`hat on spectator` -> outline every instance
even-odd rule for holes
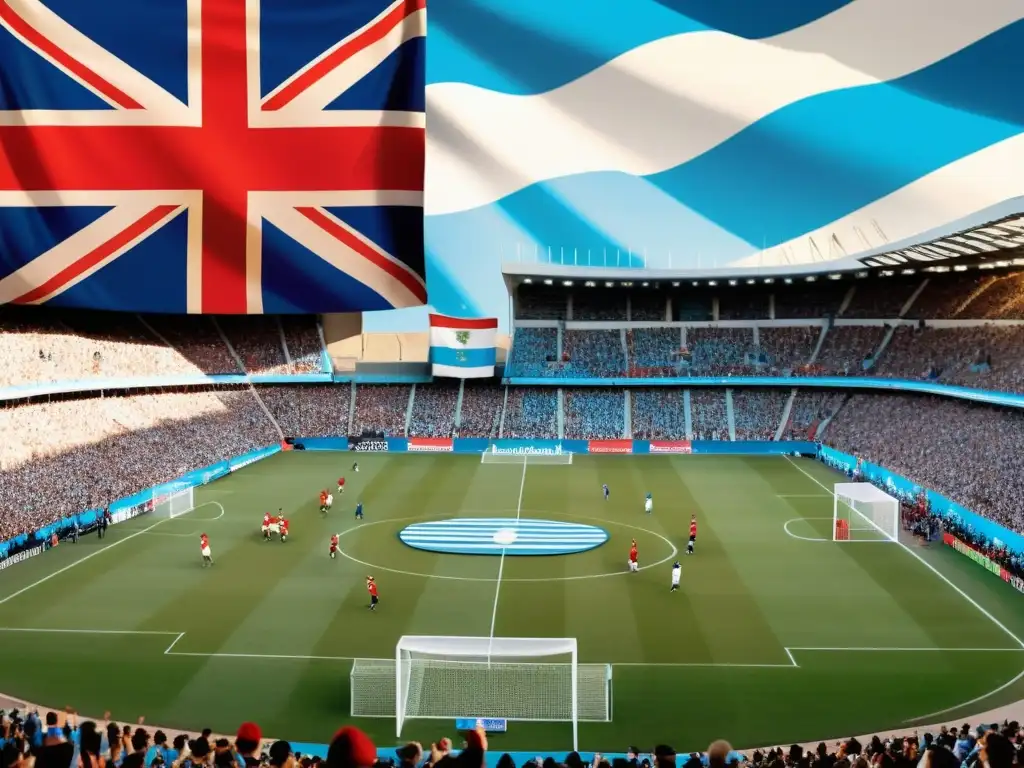
[[[281,767],[286,763],[292,752],[290,743],[286,741],[280,740],[273,743],[269,749],[270,765]]]
[[[676,755],[676,751],[670,746],[662,744],[655,747],[654,753],[657,758],[664,758],[673,757]]]
[[[330,768],[364,768],[375,765],[377,759],[376,748],[371,739],[361,730],[353,726],[344,726],[335,733],[328,750],[327,763]]]
[[[260,727],[256,724],[252,722],[244,722],[238,729],[236,736],[236,740],[241,741],[254,742],[259,743],[262,738],[262,733]]]

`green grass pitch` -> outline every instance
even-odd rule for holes
[[[349,472],[354,454],[300,452],[277,455],[197,491],[197,509],[171,521],[147,515],[112,528],[104,541],[92,536],[2,572],[0,576],[0,646],[5,661],[1,691],[42,703],[173,726],[231,731],[244,719],[259,721],[268,735],[322,742],[348,717],[350,657],[391,657],[400,634],[490,635],[505,636],[577,637],[582,661],[613,663],[613,722],[580,724],[580,744],[589,749],[611,750],[666,741],[681,749],[700,749],[721,735],[744,747],[913,726],[913,718],[951,722],[1022,697],[1024,657],[1015,636],[1024,636],[1021,596],[979,567],[945,548],[806,540],[829,537],[832,501],[827,490],[841,477],[815,462],[777,457],[661,456],[575,456],[572,466],[484,465],[477,456],[359,454],[361,473]],[[570,556],[506,558],[499,583],[499,557],[433,554],[409,549],[396,534],[414,520],[460,516],[515,514],[592,523],[611,532],[607,545]],[[508,734],[494,738],[494,749],[560,749],[572,743],[566,724],[512,723]],[[289,542],[263,542],[258,531],[263,512],[283,507],[293,523]],[[428,742],[452,731],[454,722],[409,721],[402,736]],[[350,482],[330,514],[322,519],[315,496],[343,473]],[[396,743],[393,720],[368,718],[359,723],[381,744]],[[695,557],[683,558],[690,514],[697,513],[700,529]],[[381,609],[369,614],[364,579],[371,572],[379,582]],[[216,566],[201,568],[197,535],[209,533]],[[682,591],[668,591],[674,547],[683,565]],[[641,573],[625,572],[629,540],[639,541]],[[329,535],[341,531],[345,558],[328,559]],[[645,516],[641,501],[648,490],[655,496],[655,514]],[[357,498],[366,504],[363,524],[352,519]],[[599,495],[602,482],[612,487],[609,503]]]

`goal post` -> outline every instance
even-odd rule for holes
[[[194,487],[188,486],[156,496],[153,501],[153,510],[156,514],[172,518],[180,516],[194,509]]]
[[[394,660],[355,659],[350,680],[352,716],[395,716],[397,737],[401,737],[403,726],[408,719],[492,718],[509,720],[571,723],[573,748],[577,750],[579,721],[611,721],[611,664],[579,664],[576,638],[502,638],[443,636],[402,636],[396,646]]]
[[[833,541],[898,541],[899,531],[899,501],[870,483],[837,483],[834,488]]]
[[[531,465],[571,465],[573,453],[564,451],[560,445],[548,450],[542,449],[525,449],[501,450],[493,442],[481,456],[481,464],[512,464],[520,466],[524,464]]]

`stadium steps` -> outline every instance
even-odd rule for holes
[[[631,417],[631,391],[627,388],[624,392],[624,399],[623,403],[624,411],[624,423],[623,438],[630,439],[633,437],[633,433]]]
[[[809,365],[813,365],[816,361],[822,348],[829,328],[827,323],[822,325],[821,331],[818,338],[817,343],[808,362]]]
[[[500,417],[498,432],[499,439],[504,437],[505,422],[508,405],[509,389],[507,384],[504,388],[503,402]]]
[[[797,393],[797,389],[793,388],[786,403],[777,429],[773,440],[778,441],[782,440],[790,421],[793,406]]]
[[[733,393],[732,388],[727,388],[725,392],[726,400],[726,407],[729,441],[736,441],[735,422],[734,414]]]
[[[459,388],[453,422],[453,428],[458,431],[461,427],[461,412],[463,403],[465,387],[465,379],[461,379],[459,384]]]
[[[403,436],[408,436],[412,418],[415,396],[417,389],[417,384],[413,383],[410,390],[410,393],[405,416],[405,426]]]
[[[350,388],[350,398],[348,418],[348,430],[347,434],[351,435],[354,434],[354,430],[356,406],[356,392],[357,384],[353,381]]]
[[[276,328],[277,328],[282,351],[287,367],[289,371],[293,370],[293,362],[287,342],[283,326],[281,322],[280,315],[274,318]]]
[[[683,391],[684,407],[684,426],[686,439],[691,440],[693,439],[693,428],[691,404],[691,392],[688,388]]]
[[[565,438],[565,417],[564,413],[565,397],[564,389],[560,388],[557,391],[557,436],[560,440]]]

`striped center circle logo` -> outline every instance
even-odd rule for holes
[[[595,526],[558,521],[508,518],[453,518],[444,520],[418,523],[408,526],[400,532],[399,537],[402,542],[414,548],[428,551],[463,554],[524,555],[543,555],[568,554],[586,551],[602,545],[610,538],[606,530]]]

